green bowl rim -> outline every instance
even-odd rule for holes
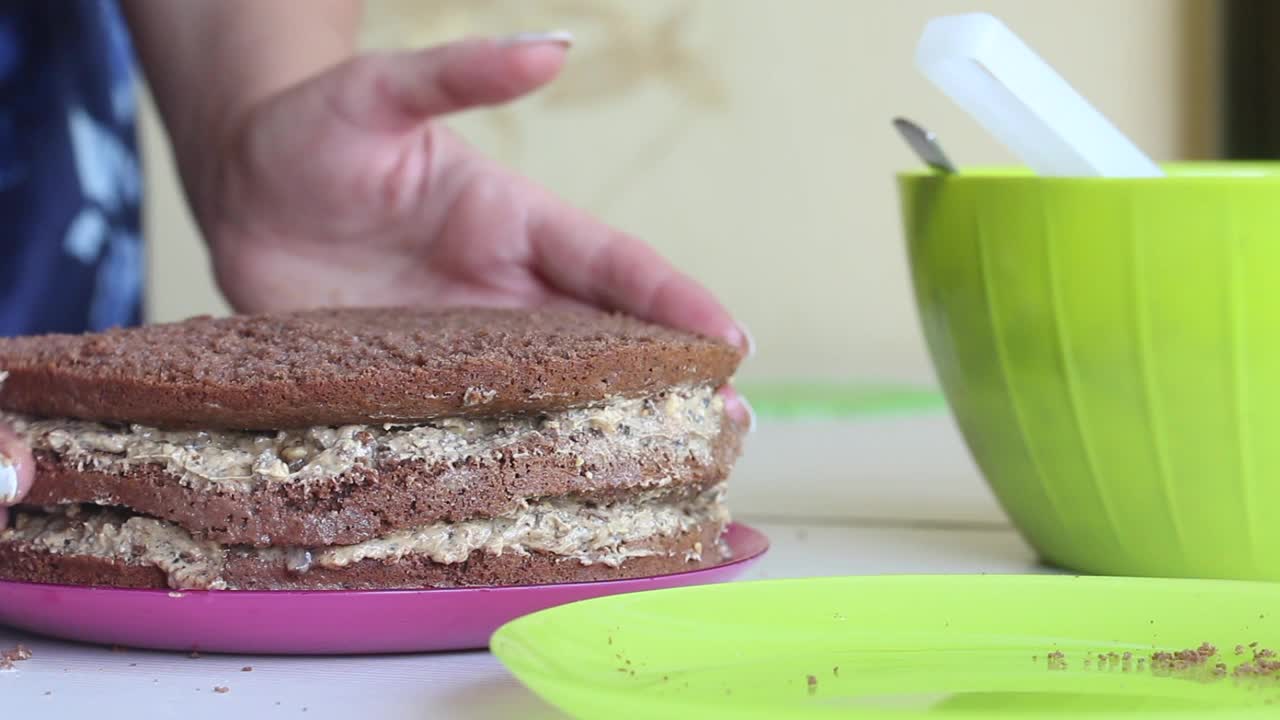
[[[1024,165],[979,165],[961,168],[953,175],[926,168],[898,171],[894,176],[902,183],[937,182],[975,184],[1037,183],[1043,185],[1118,185],[1160,187],[1169,187],[1175,180],[1178,187],[1193,184],[1280,184],[1280,161],[1258,160],[1238,161],[1222,160],[1163,162],[1160,166],[1168,173],[1166,177],[1122,178],[1075,177],[1047,177],[1035,175]]]

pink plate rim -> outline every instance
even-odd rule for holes
[[[735,555],[731,560],[707,567],[635,578],[538,585],[369,590],[184,591],[0,581],[0,624],[44,636],[86,643],[161,650],[262,655],[353,655],[486,649],[492,633],[508,621],[552,607],[603,596],[730,581],[740,576],[770,548],[765,534],[740,523],[731,523],[723,536]]]
[[[737,522],[732,522],[725,528],[724,539],[734,550],[743,549],[742,555],[736,552],[731,559],[713,565],[663,574],[606,580],[517,585],[405,588],[370,590],[238,590],[231,591],[179,590],[156,588],[121,588],[106,586],[87,586],[32,582],[0,579],[0,588],[15,586],[63,590],[108,592],[115,594],[163,595],[169,597],[179,594],[186,596],[205,594],[210,595],[234,595],[238,597],[324,596],[335,597],[348,595],[360,597],[428,593],[436,594],[483,591],[488,592],[517,591],[544,588],[571,588],[575,586],[607,587],[611,585],[662,579],[676,580],[685,576],[724,570],[756,560],[770,549],[770,541],[763,533],[750,526]]]

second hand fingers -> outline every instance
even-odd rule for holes
[[[30,451],[9,428],[0,424],[0,508],[14,504],[24,498],[31,486],[34,472],[34,462]]]
[[[745,397],[740,394],[732,385],[727,384],[716,390],[724,401],[725,413],[735,422],[746,428],[749,433],[754,432],[756,428],[757,420],[755,412]]]

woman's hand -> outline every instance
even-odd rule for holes
[[[746,348],[746,334],[708,290],[678,271],[643,242],[611,228],[477,153],[440,123],[438,118],[467,108],[511,101],[549,82],[565,62],[566,43],[554,35],[501,40],[471,40],[422,51],[357,56],[313,78],[262,100],[243,114],[223,151],[209,188],[198,188],[192,199],[210,244],[220,287],[238,311],[260,311],[324,305],[407,304],[441,306],[468,304],[499,306],[581,305],[621,311],[661,324],[720,338]],[[567,159],[586,149],[565,149]]]

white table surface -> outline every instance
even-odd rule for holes
[[[852,423],[816,422],[765,423],[753,437],[733,479],[732,503],[738,518],[764,530],[772,540],[771,552],[750,572],[749,579],[905,573],[1014,573],[1045,572],[1008,524],[972,466],[947,415],[937,414]],[[53,718],[128,711],[130,718],[246,718],[288,716],[311,718],[458,718],[462,720],[517,717],[533,720],[564,717],[517,683],[492,656],[482,652],[352,658],[303,658],[185,655],[131,650],[122,652],[43,639],[0,627],[0,651],[21,642],[33,650],[33,657],[0,674],[0,714],[15,718]]]

